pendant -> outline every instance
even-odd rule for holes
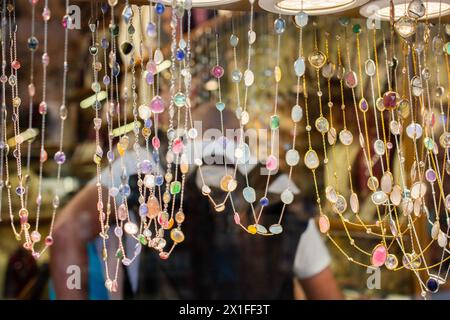
[[[308,60],[311,65],[315,68],[318,69],[322,68],[325,64],[327,59],[326,60],[326,55],[320,51],[316,49],[308,56]]]
[[[415,34],[416,30],[416,20],[412,19],[407,16],[401,16],[394,24],[394,28],[398,35],[404,39],[406,39],[410,37]]]

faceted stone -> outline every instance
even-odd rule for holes
[[[219,111],[223,111],[225,108],[225,103],[221,102],[217,102],[216,105],[215,104],[217,110]]]
[[[374,143],[374,150],[377,155],[384,155],[385,151],[385,145],[383,141],[379,139],[377,139]]]
[[[233,34],[230,37],[230,45],[233,47],[237,47],[238,43],[239,43],[239,39],[237,35]]]
[[[170,235],[171,239],[176,243],[180,243],[184,241],[185,237],[183,232],[178,228],[176,228],[171,230]]]
[[[172,146],[172,150],[174,154],[180,154],[183,150],[184,145],[183,144],[182,140],[180,138],[176,138],[173,142]]]
[[[439,142],[442,148],[446,148],[444,149],[450,148],[450,133],[446,132],[445,132],[440,136],[439,141]]]
[[[402,129],[400,123],[395,120],[392,120],[390,123],[389,127],[392,134],[397,135],[399,135]]]
[[[419,76],[414,76],[411,80],[411,90],[413,95],[417,97],[421,96],[423,92],[423,88],[422,81]]]
[[[427,181],[432,183],[436,181],[437,176],[435,171],[434,170],[430,168],[431,169],[429,169],[425,172],[425,176]]]
[[[339,133],[339,139],[342,144],[347,146],[351,145],[351,144],[353,140],[353,136],[351,132],[349,130],[345,129]]]
[[[385,109],[390,110],[394,110],[397,106],[398,99],[398,95],[397,93],[392,91],[387,91],[383,96],[383,105]]]
[[[269,199],[266,197],[262,197],[259,202],[261,206],[265,206],[269,205]]]
[[[274,22],[274,29],[276,34],[282,34],[286,29],[286,24],[285,20],[281,18],[277,18]]]
[[[170,193],[174,195],[180,193],[181,189],[181,183],[178,181],[173,181],[170,185]]]
[[[269,156],[266,161],[266,166],[267,170],[272,171],[276,170],[278,167],[278,162],[277,158],[273,155],[269,155]]]
[[[438,292],[439,288],[439,283],[437,279],[433,276],[430,276],[427,281],[426,284],[427,291],[434,293]]]
[[[153,113],[158,114],[163,112],[165,108],[165,105],[163,99],[159,96],[154,96],[150,103],[150,108]]]
[[[390,194],[393,188],[393,178],[392,174],[388,171],[386,171],[383,175],[380,182],[381,189],[384,193],[389,194]]]
[[[386,261],[387,257],[387,250],[385,246],[381,244],[379,244],[373,249],[372,253],[371,260],[372,265],[376,267],[380,267],[384,265]]]
[[[304,157],[304,160],[306,167],[312,170],[317,169],[319,166],[320,162],[316,152],[313,150],[308,150]]]
[[[327,200],[333,204],[336,203],[337,199],[337,193],[335,189],[331,186],[327,186],[325,190],[325,193]]]
[[[336,65],[330,61],[327,61],[325,65],[322,67],[321,72],[323,77],[329,80],[334,76],[336,69]]]
[[[410,2],[408,6],[408,16],[413,19],[419,19],[425,16],[426,12],[426,8],[422,0],[414,0]]]
[[[303,57],[299,57],[294,63],[294,70],[297,77],[301,77],[304,75],[305,71],[305,61]]]
[[[385,265],[388,270],[392,270],[396,268],[398,265],[398,261],[397,257],[393,254],[388,254],[385,263]]]
[[[66,156],[64,152],[63,151],[59,151],[55,153],[54,158],[55,162],[59,165],[62,165],[66,160]]]
[[[315,126],[318,132],[322,133],[323,134],[327,132],[328,132],[329,128],[329,124],[328,120],[324,117],[322,116],[318,118],[317,118],[315,122]]]
[[[369,109],[369,105],[366,99],[364,98],[362,98],[359,102],[358,107],[359,105],[359,109],[363,112],[367,112]]]
[[[173,100],[174,104],[178,107],[182,107],[185,106],[186,102],[186,95],[181,92],[179,92],[174,95]]]
[[[291,117],[293,121],[294,122],[298,122],[302,120],[303,114],[303,108],[298,105],[296,105],[292,107],[291,112]]]
[[[411,198],[415,200],[415,199],[422,198],[425,196],[427,189],[427,187],[425,183],[423,182],[417,182],[413,184],[410,191]]]
[[[131,222],[126,222],[124,226],[124,231],[128,234],[133,235],[137,234],[139,230],[138,227],[135,223]]]
[[[272,130],[275,130],[279,128],[280,122],[279,116],[275,115],[273,115],[272,117],[271,115],[270,122],[270,126]]]
[[[120,48],[123,54],[126,55],[130,54],[133,50],[133,44],[127,41],[126,41],[121,44]]]
[[[279,224],[273,224],[269,227],[269,231],[273,234],[281,234],[283,231],[283,227]]]
[[[229,184],[232,179],[233,181],[233,177],[230,175],[226,175],[224,176],[223,176],[220,182],[220,186],[223,191],[227,192],[231,191],[229,189]]]
[[[423,132],[420,124],[412,122],[411,124],[407,126],[406,131],[408,137],[414,140],[419,139],[422,135]]]
[[[394,26],[395,30],[399,36],[405,39],[409,38],[410,37],[415,34],[416,30],[416,20],[412,19],[407,16],[401,16],[394,24]]]
[[[331,127],[328,132],[327,134],[327,138],[328,142],[330,145],[334,145],[336,142],[337,135],[336,130],[334,127]]]
[[[326,57],[326,55],[320,51],[316,50],[315,50],[308,56],[308,60],[309,62],[314,68],[319,69],[323,67],[327,60]]]
[[[402,191],[400,186],[396,185],[395,185],[392,190],[390,195],[390,199],[393,205],[397,206],[400,205],[402,198]]]
[[[216,78],[222,78],[224,74],[224,68],[218,64],[211,69],[211,75]]]
[[[237,83],[239,83],[241,81],[242,77],[242,72],[238,69],[235,70],[234,69],[231,75],[232,82]]]
[[[346,199],[342,195],[338,195],[336,201],[333,205],[333,209],[336,213],[341,214],[345,212],[347,208],[347,203]]]
[[[373,193],[371,197],[372,201],[375,205],[381,205],[387,202],[388,200],[388,196],[382,191],[377,191]]]
[[[375,76],[376,72],[376,66],[374,61],[370,59],[367,59],[365,63],[365,71],[367,76],[371,77]]]
[[[281,193],[281,200],[284,204],[288,205],[292,203],[294,199],[294,195],[288,188]]]
[[[344,79],[345,83],[348,88],[355,88],[358,84],[358,79],[356,73],[353,71],[349,71],[345,74]]]
[[[423,141],[423,143],[426,149],[430,150],[431,152],[434,148],[434,144],[435,146],[433,139],[429,137],[425,137]]]
[[[325,234],[329,231],[330,227],[330,223],[328,217],[324,215],[321,215],[319,218],[318,223],[320,232]]]
[[[256,194],[255,190],[251,187],[245,187],[243,190],[243,196],[246,202],[247,201],[249,203],[254,203],[256,200]]]

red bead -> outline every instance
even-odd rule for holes
[[[16,70],[20,69],[21,65],[19,61],[18,60],[14,60],[11,64],[12,68]]]
[[[46,246],[50,246],[52,245],[54,240],[53,239],[51,236],[47,236],[45,239],[45,244]]]

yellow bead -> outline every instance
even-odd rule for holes
[[[173,229],[170,233],[171,239],[176,243],[180,243],[184,241],[185,239],[184,233],[179,229],[177,228],[175,229]]]
[[[276,82],[280,82],[282,77],[282,73],[280,67],[278,66],[276,66],[274,72],[275,76],[275,80]]]
[[[180,166],[180,170],[182,174],[186,174],[187,173],[189,169],[189,165],[186,163],[181,163]]]
[[[249,225],[247,228],[248,232],[252,234],[256,234],[257,233],[257,229],[255,225]]]

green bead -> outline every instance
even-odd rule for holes
[[[138,240],[139,238],[139,242],[143,245],[147,245],[148,241],[147,243],[147,240],[144,235],[139,235]]]
[[[186,102],[186,97],[183,93],[179,92],[173,97],[174,104],[178,107],[182,107],[185,106]]]
[[[181,183],[179,181],[175,181],[171,183],[170,188],[170,193],[174,195],[180,193],[181,189]]]
[[[280,121],[278,116],[276,115],[272,116],[271,115],[270,122],[270,126],[272,130],[275,130],[279,128]]]
[[[114,25],[110,25],[110,31],[113,36],[118,36],[119,32],[119,26],[116,24],[112,24]]]
[[[353,26],[353,33],[358,34],[361,32],[361,26],[360,24],[356,24],[354,25]]]
[[[123,257],[123,253],[121,249],[119,248],[116,252],[115,256],[119,259],[122,259]]]
[[[450,55],[450,42],[447,42],[444,48],[445,48],[445,51],[447,55]]]

